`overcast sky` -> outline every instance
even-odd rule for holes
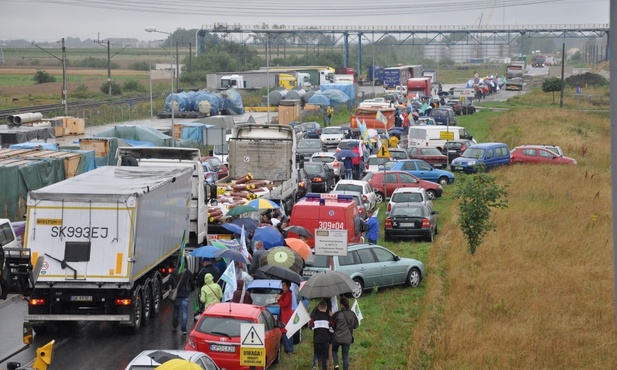
[[[154,27],[162,31],[171,32],[177,29],[193,29],[219,22],[252,26],[257,24],[314,25],[370,26],[387,25],[481,25],[586,24],[609,23],[609,0],[389,0],[385,1],[365,0],[167,0],[38,0],[0,0],[0,40],[25,39],[31,41],[57,41],[62,38],[72,37],[84,39],[133,38],[145,41],[164,38],[164,35],[144,32],[145,27]]]

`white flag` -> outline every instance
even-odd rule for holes
[[[240,242],[241,248],[241,252],[248,260],[250,257],[250,255],[247,248],[246,241],[244,225],[242,226],[241,237],[241,244]]]
[[[338,299],[337,301],[338,296],[335,296],[331,298],[331,305],[332,309],[331,310],[332,314],[333,314],[339,311],[338,304]]]
[[[224,297],[223,302],[229,301],[233,298],[233,294],[237,287],[237,281],[235,269],[235,265],[234,261],[230,261],[226,269],[222,275],[220,279],[225,282]]]
[[[288,338],[290,338],[307,323],[310,321],[310,317],[305,308],[303,304],[298,304],[297,307],[289,321],[286,325],[285,328],[287,332],[286,334]]]
[[[363,317],[358,303],[357,299],[355,299],[353,304],[351,310],[355,313],[358,320],[358,324],[359,326]]]

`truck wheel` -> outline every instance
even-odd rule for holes
[[[142,299],[142,292],[141,287],[138,287],[134,293],[133,298],[133,302],[131,316],[132,316],[131,321],[130,329],[133,334],[137,333],[142,324],[142,309],[143,311],[142,304],[143,300]]]
[[[155,317],[159,315],[162,298],[161,280],[161,276],[159,272],[156,272],[153,277],[151,286],[152,288],[152,298],[151,302],[152,304],[151,313],[151,317]]]
[[[148,282],[143,285],[142,291],[142,295],[143,299],[142,304],[142,325],[145,326],[149,323],[150,319],[152,316],[152,282]]]

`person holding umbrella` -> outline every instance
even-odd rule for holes
[[[353,179],[353,174],[352,176],[353,171],[353,167],[352,158],[348,157],[344,157],[343,162],[345,170],[345,178],[346,180],[350,180]]]
[[[331,341],[331,321],[330,314],[327,309],[327,304],[325,301],[321,301],[317,306],[317,310],[311,316],[310,326],[313,332],[314,357],[317,357],[319,363],[321,363],[322,370],[327,370],[329,346]],[[313,366],[312,370],[317,370],[317,366]]]
[[[281,295],[275,294],[275,297],[280,307],[280,322],[287,324],[291,318],[293,314],[292,303],[292,293],[290,289],[291,283],[290,281],[285,279],[286,280],[282,280],[281,285],[283,292]],[[288,338],[286,334],[286,328],[281,329],[283,336],[282,336],[285,353],[292,356],[294,350],[293,343],[293,338]]]

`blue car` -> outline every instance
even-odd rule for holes
[[[478,168],[482,167],[487,171],[491,170],[498,167],[510,164],[510,151],[506,143],[482,143],[473,145],[466,149],[460,157],[454,159],[451,164],[451,169],[454,171],[460,171],[471,174],[477,172]]]
[[[421,179],[437,183],[443,186],[451,184],[456,180],[452,172],[440,169],[436,169],[429,164],[422,160],[414,159],[408,160],[398,160],[389,170],[398,170],[407,172]]]

